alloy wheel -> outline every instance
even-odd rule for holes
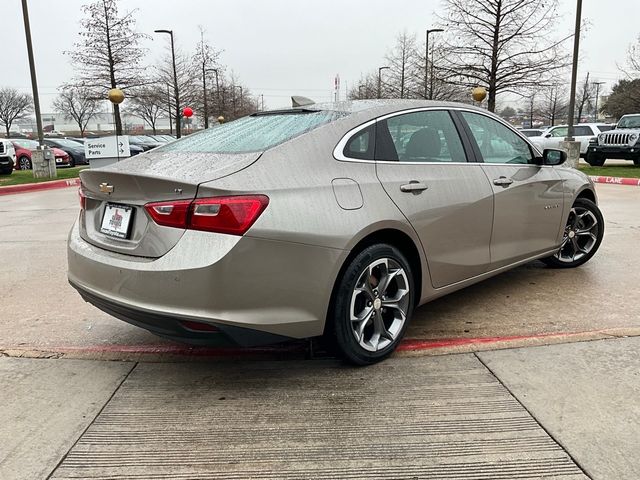
[[[565,229],[562,243],[560,248],[555,255],[556,259],[564,263],[570,263],[578,261],[591,252],[597,243],[599,230],[600,226],[596,217],[592,211],[583,207],[576,206],[571,209]]]
[[[19,160],[19,164],[20,170],[26,170],[31,169],[31,164],[30,160],[26,157],[21,157]]]
[[[410,284],[405,271],[399,263],[389,258],[383,258],[374,261],[361,273],[352,292],[349,312],[351,329],[359,345],[366,350],[372,352],[379,351],[394,343],[402,331],[407,318],[407,314],[410,307]]]

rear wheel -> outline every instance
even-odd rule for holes
[[[565,229],[562,243],[560,249],[552,256],[541,260],[548,265],[557,268],[571,268],[579,266],[587,262],[597,251],[601,243],[604,233],[604,219],[597,205],[593,202],[585,198],[578,198],[570,211]]]
[[[340,354],[347,360],[358,365],[367,365],[381,361],[393,352],[403,337],[411,317],[414,304],[414,283],[410,266],[403,254],[395,247],[385,244],[378,244],[366,248],[352,259],[338,283],[331,319],[335,342]]]
[[[636,166],[640,166],[640,156],[633,159],[633,161],[634,165]]]
[[[21,156],[18,161],[19,169],[22,170],[28,170],[32,168],[31,162],[29,158],[25,156]]]

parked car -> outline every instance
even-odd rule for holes
[[[574,135],[575,140],[580,142],[580,155],[585,157],[590,140],[603,132],[610,130],[612,128],[609,124],[593,123],[583,123],[574,126]],[[540,137],[532,137],[532,142],[541,149],[550,148],[558,148],[560,144],[568,135],[568,125],[561,125],[548,128]]]
[[[529,128],[525,129],[520,129],[521,133],[528,137],[539,137],[544,133],[544,129],[532,129]]]
[[[85,154],[84,146],[83,144],[73,140],[62,138],[45,138],[43,143],[49,146],[58,148],[66,152],[70,158],[70,166],[88,164]]]
[[[16,165],[16,169],[23,170],[28,170],[32,168],[32,150],[38,148],[39,144],[37,141],[24,139],[13,139],[12,142],[15,148],[17,162]],[[70,164],[70,157],[66,152],[58,148],[52,147],[56,163],[56,167],[69,166]]]
[[[128,135],[129,143],[131,145],[136,145],[140,147],[145,151],[147,151],[162,145],[162,143],[143,135]]]
[[[601,166],[605,164],[606,159],[623,159],[633,161],[635,166],[640,166],[640,114],[629,114],[621,117],[616,127],[605,133],[601,133],[598,137],[591,140],[585,160],[592,166]]]
[[[97,170],[81,171],[81,214],[68,236],[68,280],[84,299],[112,315],[163,336],[190,342],[207,343],[225,335],[244,345],[326,335],[346,359],[357,364],[376,363],[392,353],[404,335],[416,306],[538,258],[557,268],[578,267],[597,252],[605,228],[592,181],[578,170],[562,166],[567,153],[552,148],[541,152],[505,121],[485,110],[467,105],[411,100],[380,100],[313,105],[281,111],[261,112],[196,133],[135,158]]]
[[[15,150],[12,142],[10,139],[6,139],[0,138],[0,175],[10,175],[13,171],[16,160]]]

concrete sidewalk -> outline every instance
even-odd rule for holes
[[[0,479],[196,478],[369,479],[475,478],[480,479],[551,478],[640,479],[640,375],[640,337],[479,353],[415,358],[394,358],[370,368],[349,368],[333,360],[311,361],[182,363],[124,363],[68,360],[0,358],[0,436]]]

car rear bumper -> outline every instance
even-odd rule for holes
[[[284,337],[303,338],[322,334],[331,293],[337,273],[348,252],[342,250],[261,239],[192,231],[187,231],[175,247],[162,257],[155,259],[136,257],[114,253],[93,245],[80,238],[77,222],[70,232],[68,247],[68,280],[87,301],[109,314],[164,336],[188,341],[212,339],[212,334],[189,331],[179,322],[193,321],[212,325],[241,345],[261,343],[257,331],[273,342]]]

